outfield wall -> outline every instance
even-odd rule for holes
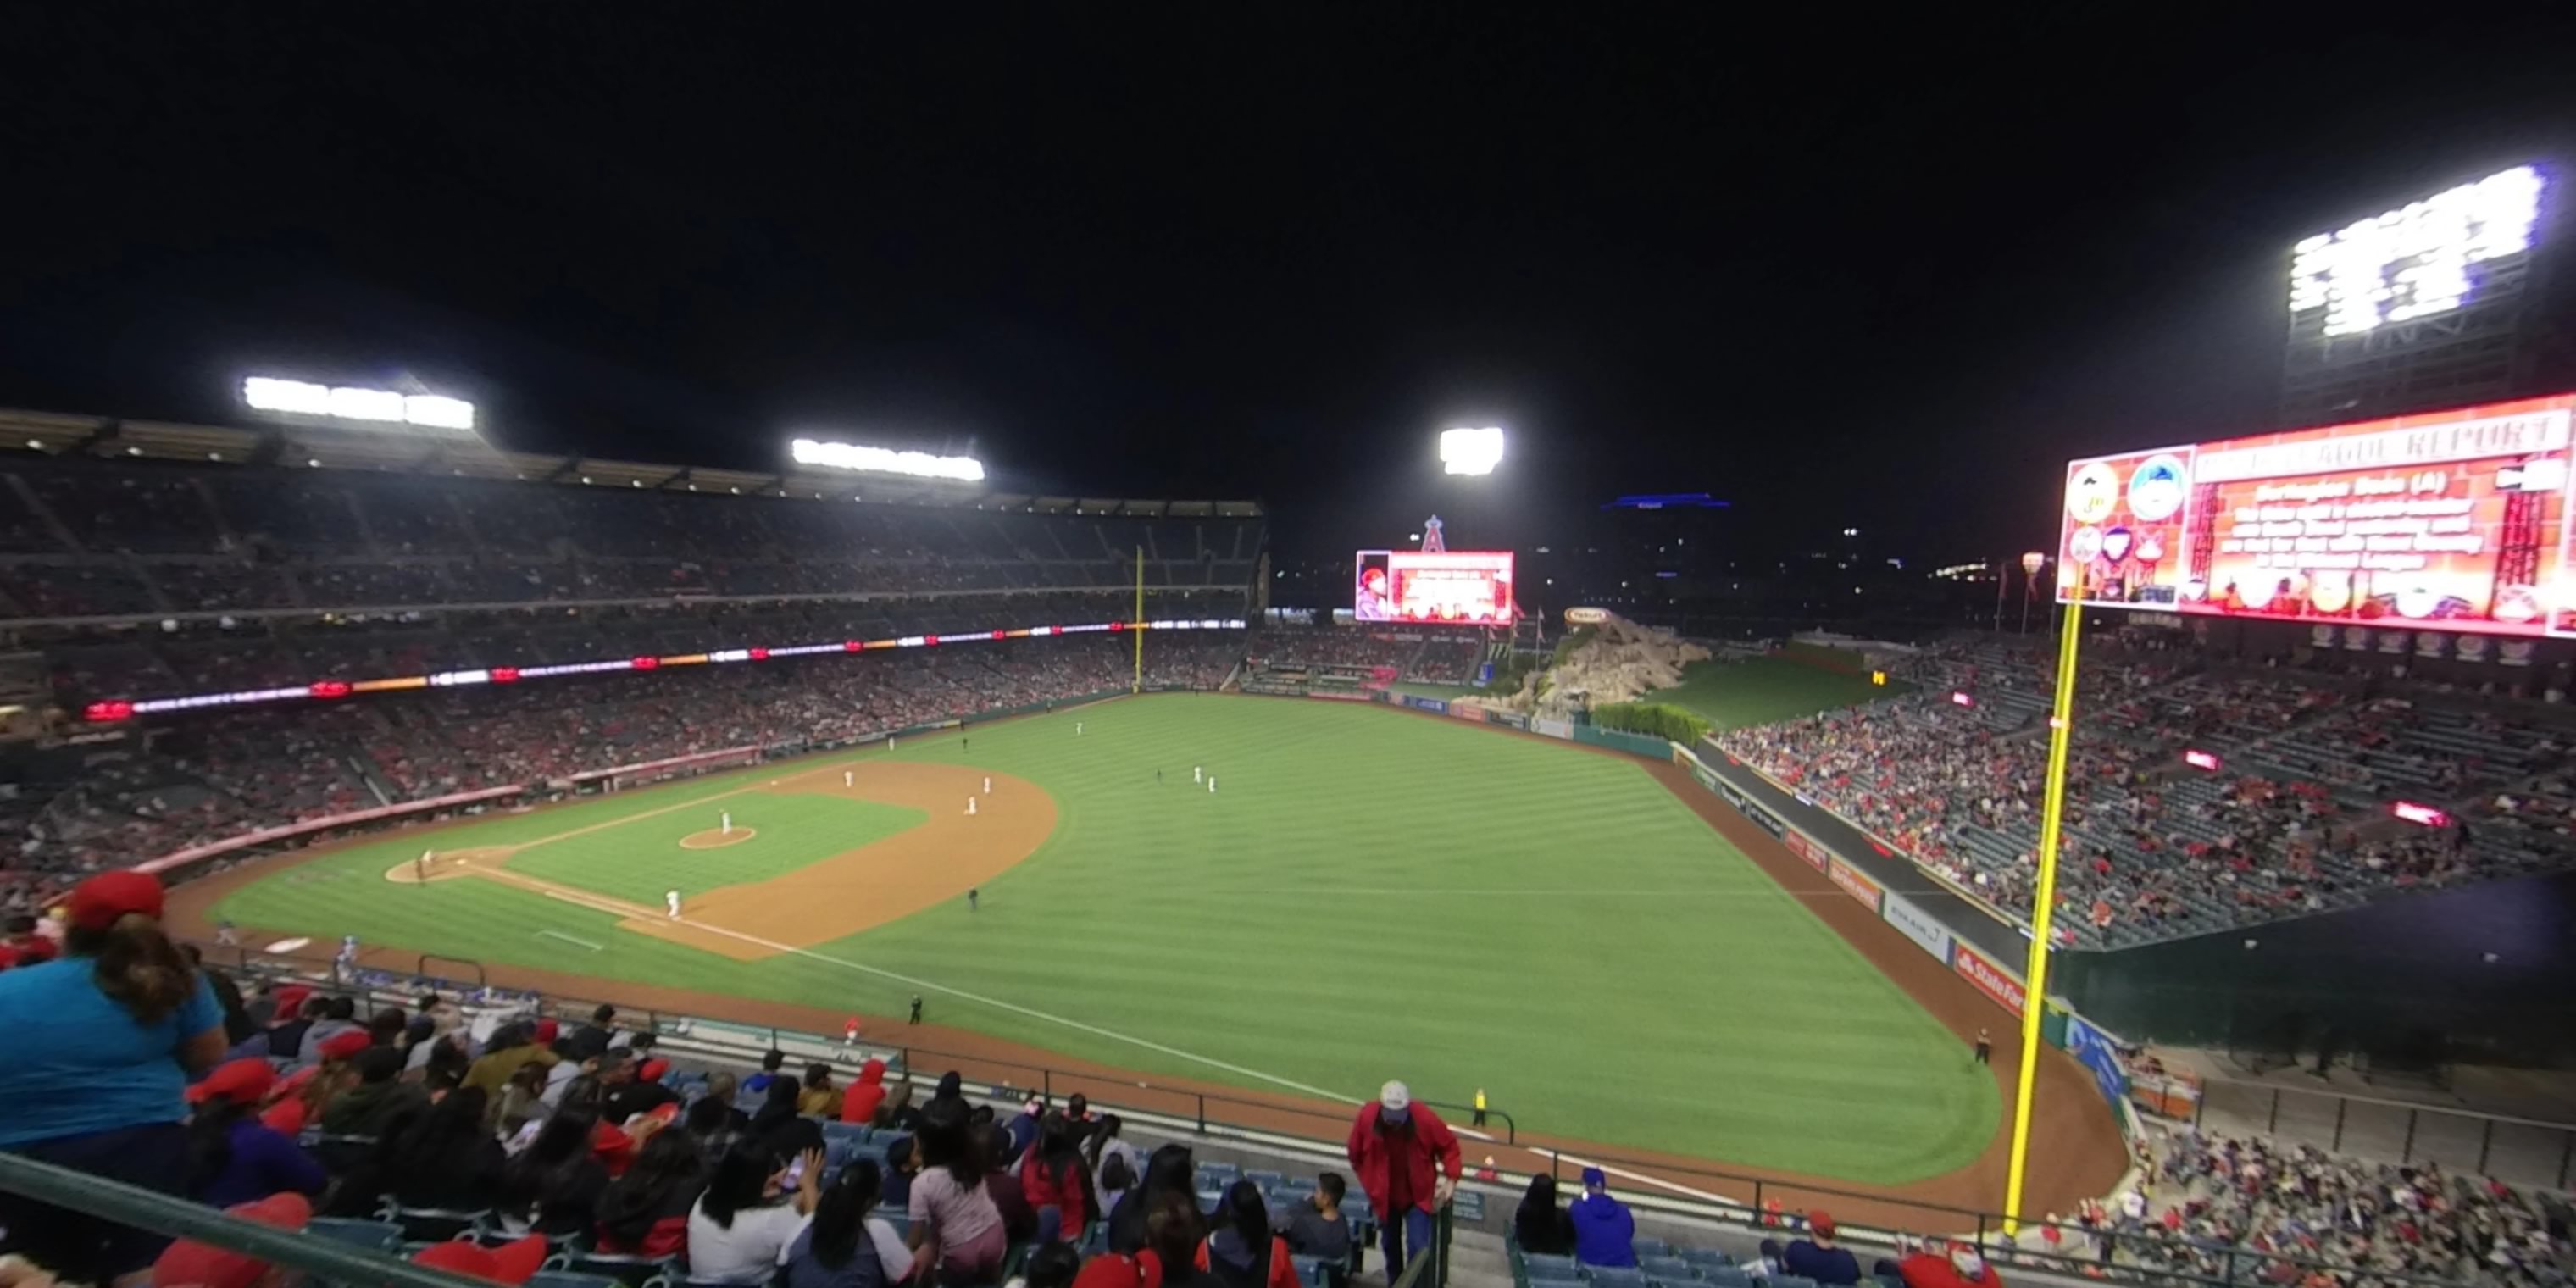
[[[1997,919],[1988,906],[1910,861],[1848,822],[1723,755],[1706,758],[1689,748],[1668,744],[1672,759],[1737,812],[1782,841],[1783,846],[1952,971],[2009,1017],[2016,1032],[2029,1003],[2023,967],[2029,939],[2020,927]],[[2143,1132],[2130,1098],[2130,1081],[2119,1051],[2126,1044],[2099,1021],[2076,1012],[2062,995],[2052,995],[2040,1013],[2042,1039],[2083,1063],[2134,1152]],[[2052,959],[2062,966],[2067,953]]]
[[[2559,874],[2441,890],[2422,890],[2348,909],[2109,950],[2060,946],[2052,960],[2052,1005],[2067,1005],[2135,1042],[2226,1048],[2277,1056],[2329,1048],[2392,1071],[2460,1060],[2551,1067],[2576,1067],[2576,874]],[[1912,859],[1844,818],[1704,743],[1713,790],[1805,858],[1815,849],[1838,855],[1884,889],[1898,893],[1991,963],[2022,963],[2030,940],[2026,920]]]

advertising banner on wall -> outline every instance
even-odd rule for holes
[[[2116,1045],[2105,1033],[2070,1012],[2066,1017],[2065,1046],[2092,1073],[2098,1089],[2115,1111],[2125,1102],[2128,1090],[2128,1077]]]
[[[1547,736],[1570,741],[1574,737],[1572,724],[1567,721],[1533,717],[1529,722],[1530,730]]]
[[[1827,870],[1831,859],[1829,852],[1821,845],[1802,833],[1776,826],[1770,829],[1780,835],[1786,847],[1795,855],[1821,871]]]
[[[1832,880],[1847,893],[1876,913],[1879,909],[1883,892],[1877,884],[1867,876],[1838,858],[1830,861],[1827,871]]]
[[[1409,694],[1401,694],[1398,699],[1403,705],[1435,714],[1446,714],[1449,708],[1446,701]]]
[[[1523,713],[1488,709],[1487,718],[1490,723],[1498,724],[1515,729],[1527,729],[1529,720]]]
[[[2014,1016],[2020,1016],[2026,1005],[2026,990],[2002,965],[1962,941],[1955,941],[1953,947],[1953,965],[1958,974]]]
[[[1952,936],[1948,929],[1937,919],[1896,892],[1885,892],[1881,908],[1883,918],[1936,958],[1947,961],[1951,958]]]

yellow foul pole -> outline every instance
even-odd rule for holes
[[[2031,942],[2025,973],[2026,993],[2004,1212],[2006,1234],[2017,1233],[2020,1224],[2035,1077],[2040,1048],[2057,867],[2061,839],[2081,622],[2081,602],[2069,601],[2062,620],[2045,784]]]
[[[1134,669],[1131,684],[1131,694],[1141,693],[1141,679],[1144,602],[1143,550],[1141,544],[1135,551],[1136,582],[1135,587],[1135,606],[1130,632],[1133,637],[1134,659]]]

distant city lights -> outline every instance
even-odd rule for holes
[[[2289,306],[2293,316],[2324,310],[2323,334],[2329,337],[2367,332],[2380,326],[2450,311],[2467,303],[2477,286],[2467,267],[2530,249],[2547,180],[2537,169],[2526,164],[2326,233],[2304,238],[2294,247]]]
[[[354,387],[338,387],[275,377],[248,377],[241,384],[244,403],[255,410],[319,417],[361,423],[398,424],[471,433],[476,427],[476,409],[472,403],[450,397]]]
[[[1499,427],[1447,429],[1440,436],[1440,456],[1446,473],[1458,475],[1484,475],[1492,473],[1504,456],[1504,435]]]
[[[898,451],[886,448],[797,438],[791,443],[791,456],[797,463],[859,472],[884,473],[971,482],[985,479],[983,463],[971,457],[935,455],[916,451]]]

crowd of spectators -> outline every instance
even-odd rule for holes
[[[625,1028],[608,1004],[574,1027],[498,996],[420,996],[415,1006],[377,1008],[285,979],[243,991],[165,936],[159,883],[120,871],[86,880],[69,895],[64,957],[0,972],[0,1017],[48,1045],[1,1070],[0,1149],[290,1227],[321,1218],[387,1223],[421,1263],[518,1283],[551,1256],[610,1278],[818,1288],[1000,1284],[1012,1263],[1028,1288],[1068,1288],[1088,1260],[1137,1288],[1159,1283],[1297,1288],[1300,1256],[1346,1267],[1356,1250],[1339,1174],[1272,1189],[1237,1179],[1209,1206],[1188,1146],[1166,1145],[1145,1159],[1083,1098],[971,1103],[954,1071],[921,1096],[882,1059],[794,1070],[773,1050],[757,1072],[674,1068],[651,1032]],[[211,1251],[29,1198],[0,1193],[0,1244],[65,1282],[178,1282]],[[1460,1175],[1456,1141],[1427,1112],[1352,1146],[1353,1161],[1380,1186],[1431,1130],[1447,1141],[1439,1199]]]
[[[60,875],[127,864],[262,828],[490,787],[547,783],[579,773],[739,747],[787,750],[846,743],[943,720],[1125,691],[1134,677],[1132,646],[1120,636],[973,643],[855,658],[835,656],[459,689],[336,705],[201,715],[83,758],[75,773],[10,805],[26,822],[11,853],[0,855],[0,907],[21,911]],[[1224,681],[1244,653],[1244,636],[1233,632],[1174,632],[1147,647],[1147,684],[1211,689]]]
[[[2252,1279],[2272,1284],[2365,1282],[2373,1272],[2484,1287],[2565,1284],[2576,1277],[2568,1236],[2570,1208],[2563,1199],[2519,1190],[2492,1179],[2453,1174],[2430,1162],[2402,1167],[2258,1139],[2238,1139],[2184,1129],[2155,1139],[2150,1173],[2106,1209],[2083,1214],[2099,1251],[2126,1265],[2226,1277],[2232,1259],[2245,1274],[2244,1250],[2320,1263],[2324,1270],[2304,1271],[2286,1262],[2257,1263]]]
[[[1266,539],[1259,518],[1203,516],[1153,518],[824,502],[812,497],[754,497],[235,466],[182,467],[160,462],[26,462],[0,477],[0,493],[13,503],[0,544],[0,619],[290,609],[332,611],[460,604],[629,600],[679,596],[852,595],[1130,587],[1141,573],[1149,589],[1250,586]]]
[[[1449,684],[1467,684],[1484,649],[1485,637],[1476,631],[1396,631],[1381,627],[1318,627],[1265,632],[1257,641],[1255,663],[1269,669],[1336,669],[1392,672],[1392,678]]]
[[[2059,935],[2063,942],[2116,945],[2349,905],[2392,890],[2522,874],[2575,860],[2566,748],[2538,717],[2428,705],[2425,696],[2334,689],[2297,672],[2191,672],[2166,654],[2116,654],[2090,663],[2077,697],[2085,718],[2070,747],[2065,847],[2059,869]],[[2053,673],[2048,659],[1985,639],[1930,648],[1899,667],[1920,689],[1909,696],[1720,735],[1722,749],[1857,822],[1916,860],[2017,914],[2030,912],[2048,741],[2044,699]],[[2404,799],[2461,806],[2468,825],[2427,830],[2389,818],[2390,802]],[[2187,751],[2214,763],[2186,764]]]

